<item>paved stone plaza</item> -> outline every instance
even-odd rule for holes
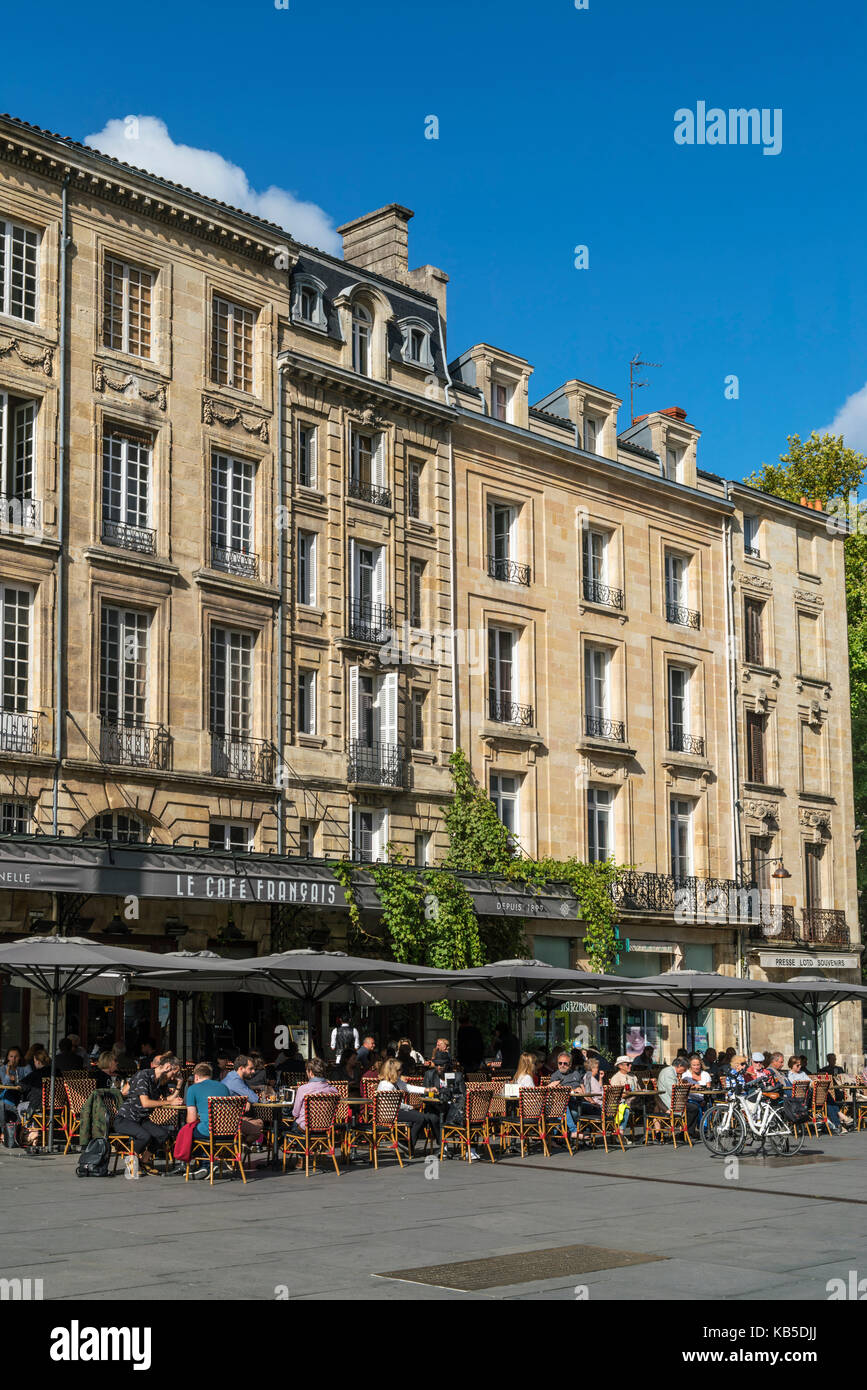
[[[743,1159],[735,1180],[701,1148],[590,1152],[477,1163],[443,1162],[436,1177],[420,1158],[402,1170],[372,1171],[359,1164],[343,1175],[255,1171],[245,1188],[239,1180],[196,1184],[177,1178],[79,1180],[73,1156],[31,1159],[0,1153],[0,1225],[4,1278],[42,1278],[44,1299],[366,1299],[521,1300],[627,1299],[826,1300],[829,1279],[867,1276],[867,1133],[809,1141],[797,1159]]]

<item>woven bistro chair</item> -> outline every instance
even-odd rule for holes
[[[64,1153],[68,1153],[71,1143],[79,1138],[81,1112],[86,1101],[96,1088],[96,1079],[88,1075],[68,1072],[64,1077],[63,1084],[66,1094],[62,1125],[62,1129],[66,1139]]]
[[[540,1142],[546,1156],[549,1156],[545,1128],[545,1089],[533,1086],[524,1086],[519,1088],[517,1100],[517,1114],[509,1114],[507,1106],[505,1117],[500,1124],[499,1130],[501,1150],[511,1149],[513,1138],[520,1142],[521,1156],[525,1156],[526,1147],[534,1141]]]
[[[489,1114],[492,1095],[490,1089],[466,1091],[464,1099],[464,1114],[461,1124],[443,1122],[439,1158],[443,1158],[446,1144],[459,1143],[461,1158],[470,1159],[470,1151],[474,1144],[482,1144],[487,1150],[490,1161],[494,1162],[490,1141]]]
[[[41,1107],[34,1111],[30,1119],[25,1122],[28,1131],[36,1129],[39,1135],[39,1147],[45,1147],[49,1131],[50,1111],[50,1095],[51,1085],[50,1080],[42,1080]],[[66,1096],[64,1081],[59,1073],[55,1078],[54,1119],[55,1141],[65,1134]]]
[[[341,1101],[341,1096],[323,1092],[306,1094],[303,1101],[304,1128],[302,1133],[284,1132],[282,1147],[284,1173],[286,1168],[286,1161],[288,1156],[304,1157],[305,1177],[309,1177],[311,1158],[315,1172],[319,1155],[329,1155],[339,1177],[340,1171],[337,1156],[338,1150],[336,1132],[338,1111]]]
[[[573,1152],[566,1120],[570,1096],[568,1087],[560,1085],[544,1089],[544,1132],[546,1149],[550,1141],[563,1141],[571,1157]]]
[[[582,1139],[590,1137],[594,1149],[597,1137],[602,1137],[605,1152],[608,1152],[608,1137],[617,1140],[621,1148],[625,1152],[622,1135],[616,1119],[623,1092],[621,1087],[603,1085],[603,1095],[599,1115],[581,1114],[577,1115],[577,1138]]]
[[[651,1135],[655,1143],[657,1137],[664,1142],[665,1134],[670,1134],[673,1144],[676,1150],[678,1130],[692,1148],[692,1143],[687,1124],[687,1100],[691,1088],[689,1084],[680,1082],[675,1084],[672,1089],[671,1104],[669,1111],[660,1113],[647,1112],[645,1127],[645,1145]],[[655,1129],[658,1123],[660,1130]]]
[[[808,1133],[812,1125],[814,1137],[818,1138],[818,1128],[820,1124],[824,1125],[828,1134],[832,1133],[830,1121],[827,1114],[827,1101],[829,1092],[831,1088],[831,1079],[826,1076],[817,1076],[811,1084],[811,1091],[805,1102],[810,1112],[810,1117],[805,1124]]]
[[[362,1098],[367,1099],[373,1097],[376,1093],[379,1082],[379,1076],[372,1077],[360,1077],[360,1084]]]
[[[109,1124],[109,1131],[108,1136],[110,1152],[114,1159],[112,1173],[116,1172],[119,1158],[127,1159],[134,1153],[134,1141],[132,1136],[115,1134],[113,1129],[119,1106],[116,1096],[106,1093],[102,1097]]]
[[[363,1119],[347,1133],[346,1151],[349,1158],[356,1147],[367,1146],[369,1159],[378,1170],[378,1152],[381,1147],[391,1147],[402,1169],[403,1164],[398,1145],[398,1112],[403,1097],[399,1090],[374,1093],[371,1106],[362,1107]]]
[[[189,1179],[190,1164],[198,1159],[209,1164],[209,1182],[213,1186],[214,1174],[214,1165],[218,1164],[221,1177],[224,1162],[239,1170],[242,1180],[246,1184],[243,1162],[241,1122],[247,1103],[243,1096],[209,1096],[208,1101],[209,1133],[206,1139],[193,1135],[191,1153],[185,1167],[185,1182]]]

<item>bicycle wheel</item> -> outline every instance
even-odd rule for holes
[[[769,1132],[766,1136],[766,1142],[777,1156],[792,1156],[798,1153],[803,1146],[805,1137],[805,1126],[791,1125],[786,1127],[789,1132],[781,1133]],[[786,1123],[780,1120],[781,1125]]]
[[[743,1117],[738,1110],[731,1110],[727,1105],[715,1105],[706,1112],[701,1124],[701,1138],[711,1155],[717,1158],[728,1158],[740,1153],[747,1139],[747,1128]]]

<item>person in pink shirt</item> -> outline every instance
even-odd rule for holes
[[[306,1061],[305,1070],[308,1080],[296,1090],[292,1113],[293,1117],[291,1132],[300,1133],[305,1130],[304,1111],[304,1099],[308,1094],[325,1093],[333,1095],[338,1094],[338,1090],[325,1079],[325,1063],[317,1058]]]

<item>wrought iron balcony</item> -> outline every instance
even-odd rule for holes
[[[490,720],[501,723],[524,726],[532,726],[534,713],[532,706],[522,705],[490,696],[488,704],[488,713]]]
[[[811,908],[802,910],[802,935],[805,943],[849,946],[850,935],[844,912],[834,909]]]
[[[625,726],[623,722],[610,720],[592,715],[585,715],[585,731],[587,736],[605,739],[618,742],[624,742],[625,734]]]
[[[406,765],[402,750],[398,745],[375,742],[369,744],[357,739],[351,739],[349,746],[348,782],[403,789],[406,784]]]
[[[131,525],[121,522],[102,519],[102,540],[105,544],[145,554],[155,554],[155,530]]]
[[[622,609],[624,605],[624,595],[621,589],[614,588],[595,580],[584,577],[582,583],[584,601],[616,609]]]
[[[691,754],[704,757],[705,753],[705,741],[703,737],[690,735],[680,730],[669,730],[667,746],[670,751]]]
[[[374,504],[384,508],[391,508],[391,494],[390,489],[354,478],[348,479],[347,496]]]
[[[261,783],[274,783],[277,763],[277,750],[267,740],[241,738],[232,735],[212,734],[212,753],[211,768],[214,775]]]
[[[530,566],[507,559],[488,555],[488,571],[489,577],[506,582],[528,586],[530,582]]]
[[[257,578],[259,573],[259,558],[257,554],[251,551],[240,550],[218,545],[212,543],[211,552],[211,559],[212,567],[234,575],[250,578]]]
[[[100,757],[103,762],[166,771],[171,769],[172,739],[165,725],[154,723],[118,723],[103,718],[101,722],[100,741]]]
[[[754,546],[748,546],[744,545],[744,555],[752,558],[761,559],[761,554],[759,548]]]
[[[20,531],[30,532],[41,529],[41,501],[30,498],[21,498],[0,494],[0,533],[13,535]]]
[[[39,713],[30,711],[14,711],[0,710],[0,752],[16,754],[36,754],[39,750]]]
[[[676,603],[666,602],[666,620],[670,623],[698,630],[700,626],[700,613]]]
[[[349,636],[358,640],[372,642],[384,642],[394,629],[393,610],[391,606],[366,600],[352,599],[350,603],[349,622]]]
[[[750,920],[751,916],[758,916],[758,890],[749,888],[735,880],[676,876],[629,871],[622,874],[610,888],[612,900],[623,911],[677,915],[685,924],[691,921],[712,925],[718,922]]]
[[[751,921],[749,935],[751,940],[760,942],[797,941],[800,935],[793,907],[779,904],[769,904],[760,909],[760,919]]]

